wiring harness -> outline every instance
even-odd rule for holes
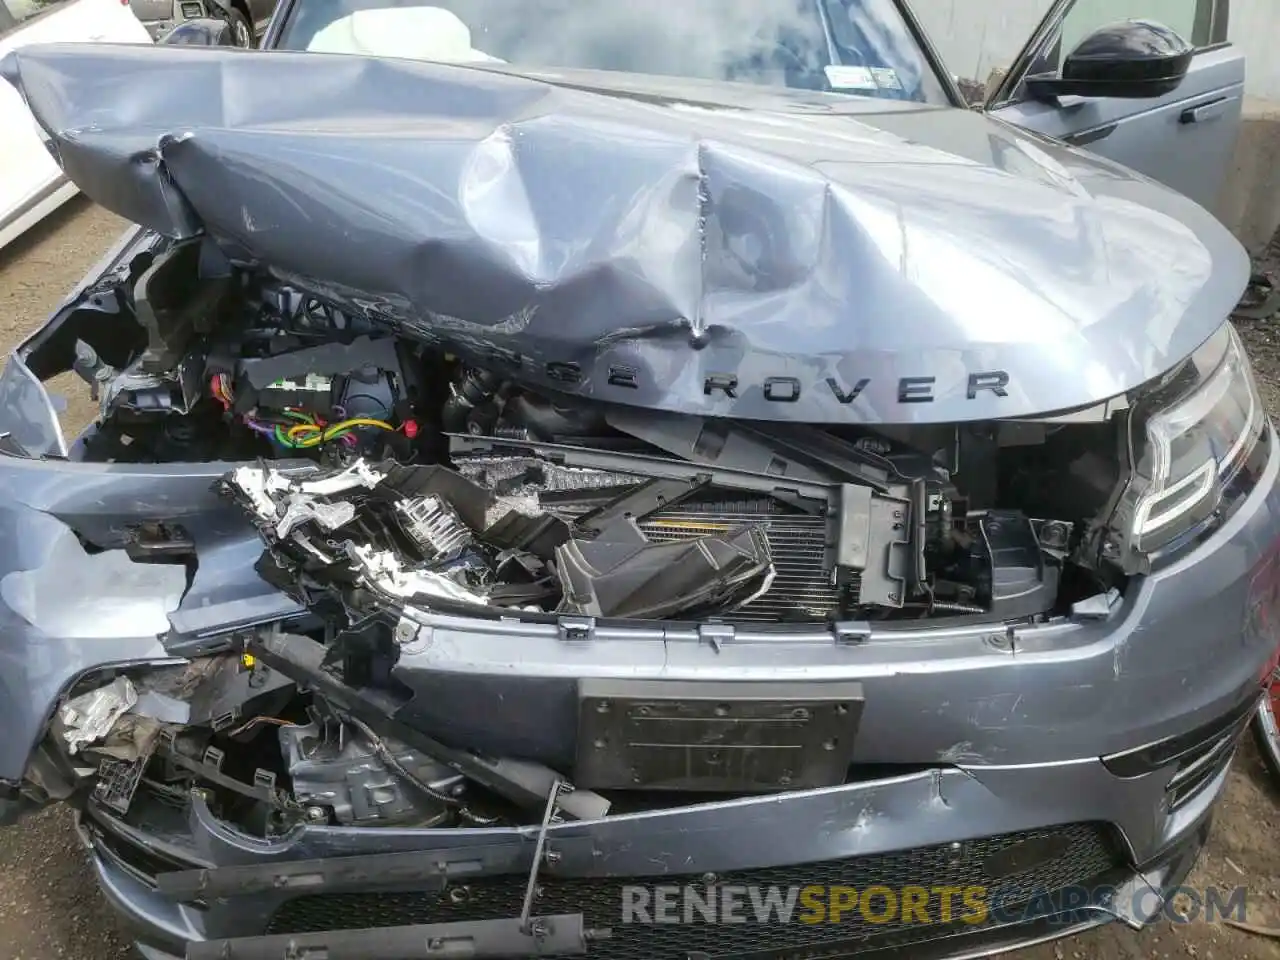
[[[416,435],[416,423],[408,420],[398,428],[384,420],[367,417],[346,418],[340,408],[335,409],[338,419],[331,423],[316,415],[294,408],[283,408],[280,417],[264,416],[256,410],[239,418],[247,428],[277,443],[282,448],[291,450],[316,448],[336,441],[352,448],[359,443],[354,431],[360,428],[369,428],[389,432],[401,432],[411,438]],[[232,415],[234,397],[230,377],[224,373],[212,375],[209,386],[212,396],[220,403],[227,414]]]

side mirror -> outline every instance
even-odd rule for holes
[[[1028,94],[1037,99],[1052,100],[1061,96],[1104,97],[1134,99],[1158,98],[1173,92],[1182,82],[1190,67],[1195,48],[1171,29],[1153,21],[1131,20],[1104,26],[1086,37],[1065,57],[1060,76],[1045,74],[1027,77]]]
[[[231,26],[226,20],[213,18],[199,18],[185,21],[177,25],[161,38],[159,42],[166,45],[224,46],[235,46]]]

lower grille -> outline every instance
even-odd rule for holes
[[[1178,769],[1166,789],[1170,811],[1175,810],[1196,798],[1202,789],[1226,769],[1233,757],[1251,714],[1247,714],[1243,721],[1238,721],[1229,729],[1215,738],[1198,745],[1181,758]]]
[[[735,621],[823,621],[839,608],[841,592],[831,581],[826,569],[827,539],[827,519],[820,516],[781,513],[769,503],[755,504],[738,502],[723,505],[711,504],[686,505],[651,517],[638,524],[649,540],[662,541],[689,539],[716,533],[744,524],[764,524],[775,567],[775,577],[768,591],[731,615]],[[850,587],[852,600],[856,600],[856,585]]]
[[[103,820],[86,819],[85,828],[92,839],[96,851],[102,856],[143,884],[154,888],[156,874],[191,868],[189,863],[167,857],[113,831],[104,816]]]
[[[769,890],[813,885],[854,887],[858,892],[870,887],[985,887],[990,901],[1014,909],[1075,885],[1094,885],[1121,865],[1103,825],[1077,824],[952,844],[795,866],[741,871],[714,878],[718,886],[741,885]],[[692,952],[713,957],[776,951],[803,951],[806,958],[835,957],[853,951],[927,940],[956,931],[954,923],[910,921],[871,922],[855,909],[835,923],[782,922],[711,924],[694,912],[688,923],[622,924],[623,885],[701,884],[699,876],[620,879],[540,879],[534,914],[583,913],[587,928],[611,928],[611,936],[590,946],[591,960],[684,960]],[[452,886],[443,893],[383,893],[312,895],[290,900],[273,915],[268,933],[287,934],[501,918],[519,915],[525,886],[524,876],[502,876]],[[983,927],[965,925],[959,932],[977,933]]]

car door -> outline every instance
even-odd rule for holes
[[[1245,64],[1243,51],[1226,40],[1230,0],[1057,0],[1002,82],[992,90],[985,107],[989,114],[1018,126],[1058,138],[1127,165],[1181,192],[1212,210],[1231,163],[1243,107]],[[1062,97],[1055,100],[1038,100],[1028,93],[1026,77],[1058,72],[1064,56],[1095,29],[1126,19],[1150,19],[1172,29],[1197,48],[1187,76],[1174,92],[1152,99]]]
[[[67,181],[47,149],[42,134],[15,88],[0,80],[0,248],[75,194],[76,188]],[[151,42],[147,32],[127,5],[111,0],[0,0],[0,57],[26,44],[53,42]]]

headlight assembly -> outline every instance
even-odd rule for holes
[[[1113,530],[1125,536],[1130,550],[1142,555],[1157,553],[1197,529],[1217,512],[1225,494],[1254,451],[1265,428],[1266,418],[1246,352],[1234,328],[1227,324],[1188,360],[1171,382],[1156,394],[1154,407],[1147,416],[1135,416],[1130,423],[1130,453],[1134,471],[1118,509]],[[1109,552],[1119,558],[1119,544],[1112,541]]]

